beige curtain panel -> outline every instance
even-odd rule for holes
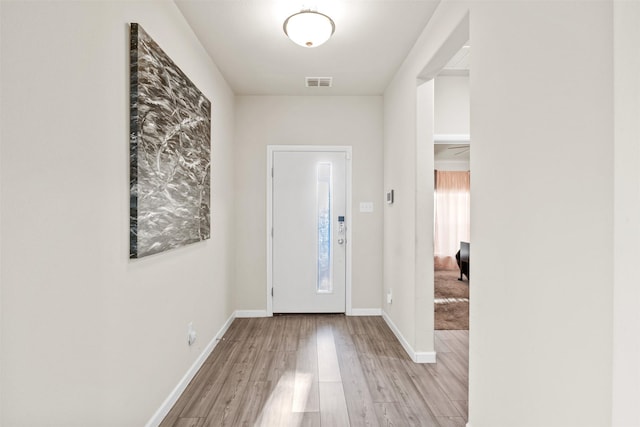
[[[459,248],[461,241],[470,242],[470,171],[439,171],[435,170],[435,216],[434,245],[435,265],[436,269],[457,269],[455,255]]]

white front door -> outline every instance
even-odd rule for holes
[[[346,251],[346,152],[302,151],[274,151],[272,161],[273,168],[272,209],[273,234],[272,241],[272,305],[274,313],[345,313]]]

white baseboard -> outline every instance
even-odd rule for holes
[[[385,321],[400,342],[403,347],[412,360],[416,363],[436,363],[436,352],[416,352],[405,338],[397,327],[393,322],[386,312],[382,311],[382,316]]]
[[[146,427],[155,427],[159,426],[188,385],[214,349],[218,343],[220,339],[226,332],[237,315],[233,312],[219,331],[208,344],[166,399],[146,424]]]
[[[382,314],[382,309],[380,308],[352,308],[350,313],[347,315],[354,316],[381,316]]]
[[[269,317],[266,310],[239,310],[235,311],[235,317],[238,318],[250,318],[265,317]]]
[[[419,363],[425,363],[432,364],[437,362],[436,351],[431,351],[433,352],[415,352],[414,359],[413,357],[414,362]]]

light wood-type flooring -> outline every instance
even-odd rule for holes
[[[381,317],[349,317],[342,315],[287,315],[267,318],[235,319],[229,329],[163,422],[161,427],[244,426],[307,426],[330,427],[363,426],[464,426],[467,418],[468,368],[468,331],[436,331],[437,364],[416,364],[412,362],[392,332]]]

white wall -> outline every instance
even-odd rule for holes
[[[3,415],[3,410],[2,406],[3,398],[3,392],[2,381],[4,368],[2,361],[3,336],[2,319],[4,318],[3,313],[3,303],[2,294],[3,290],[2,281],[2,244],[0,243],[0,424],[2,423]],[[1,194],[2,190],[2,163],[3,165],[2,149],[3,131],[2,133],[3,123],[3,114],[4,106],[0,100],[0,242],[3,241],[2,232],[2,218],[3,206]],[[2,29],[3,25],[3,9],[0,3],[0,37],[3,33]],[[0,94],[2,94],[2,85],[1,80],[3,67],[0,59]],[[0,54],[2,51],[1,39],[0,40]]]
[[[472,225],[474,285],[471,298],[472,357],[474,361],[470,374],[471,422],[474,427],[508,425],[535,426],[602,426],[611,423],[611,369],[613,253],[613,121],[612,4],[607,2],[509,3],[486,3],[471,11],[471,39],[473,43],[471,82],[471,125],[474,141],[471,168],[473,172]],[[516,154],[521,161],[513,163]]]
[[[434,240],[433,236],[434,226],[433,214],[435,206],[434,199],[435,178],[433,173],[434,155],[433,145],[434,133],[435,92],[434,81],[430,80],[420,85],[417,90],[416,114],[420,119],[416,124],[415,158],[414,165],[416,169],[415,182],[415,232],[414,243],[415,273],[413,295],[413,303],[415,331],[413,336],[403,338],[411,340],[409,353],[414,361],[435,362],[434,337],[433,333],[435,324],[434,311]],[[395,306],[396,314],[398,309],[407,309],[405,305],[401,304]],[[410,289],[405,288],[403,296],[411,295]],[[395,308],[391,305],[387,305],[386,310]],[[387,210],[391,213],[392,209]]]
[[[381,300],[382,254],[382,98],[378,96],[362,97],[311,96],[307,97],[269,96],[238,96],[236,100],[236,170],[235,181],[236,205],[236,268],[235,305],[240,310],[266,311],[266,185],[267,145],[349,145],[353,147],[352,268],[352,305],[354,309],[380,309]],[[374,213],[359,213],[359,202],[374,201]]]
[[[613,359],[613,416],[611,425],[615,427],[640,426],[640,412],[637,407],[640,400],[640,291],[637,267],[640,263],[640,143],[640,39],[640,3],[620,1],[614,3],[615,117],[615,232],[614,262],[615,266]]]
[[[412,277],[387,274],[408,269],[414,257],[398,249],[412,246],[414,203],[412,199],[415,171],[406,166],[415,152],[416,78],[432,58],[437,58],[439,48],[468,11],[473,51],[470,76],[473,189],[472,199],[473,281],[470,312],[470,425],[474,427],[529,426],[603,426],[611,423],[613,248],[613,28],[612,3],[602,2],[487,2],[443,2],[385,93],[385,186],[396,186],[402,202],[393,216],[385,216],[385,288],[400,281],[407,284],[393,291],[401,305],[388,313],[408,336],[416,328],[411,307]],[[524,161],[513,164],[515,154]]]
[[[443,15],[438,8],[426,28],[444,28],[433,37],[421,36],[384,93],[384,189],[395,189],[396,202],[385,210],[384,223],[384,293],[393,290],[393,304],[383,303],[383,309],[400,333],[415,352],[430,352],[434,351],[433,332],[433,303],[415,304],[419,300],[426,300],[433,295],[433,208],[429,209],[429,203],[433,204],[433,141],[434,125],[433,121],[435,104],[433,83],[430,88],[422,84],[419,92],[417,88],[419,76],[431,56],[435,55],[449,34],[446,30],[459,23],[461,17],[457,16],[452,20]],[[426,119],[417,124],[417,116]],[[464,11],[463,3],[455,3]],[[441,58],[443,65],[450,58]],[[462,44],[469,37],[463,37]],[[423,169],[416,169],[419,163]],[[429,52],[426,56],[421,51]]]
[[[168,1],[86,2],[1,2],[1,183],[1,249],[2,426],[139,426],[147,422],[231,314],[229,289],[233,280],[233,147],[234,97],[215,66],[211,62],[174,4]],[[128,260],[129,47],[128,22],[139,22],[212,102],[212,235],[211,240],[135,261]],[[193,321],[199,338],[191,348],[186,343],[187,322]]]
[[[387,89],[384,96],[384,191],[394,190],[394,204],[384,208],[384,228],[383,291],[385,295],[391,290],[393,298],[391,305],[385,300],[382,308],[415,351],[416,347],[415,334],[416,320],[414,303],[415,299],[415,254],[416,202],[415,198],[416,186],[416,128],[415,124],[416,88],[415,76],[397,85],[398,90]],[[433,344],[422,350],[433,351]],[[410,105],[406,105],[405,100],[409,100]]]
[[[464,134],[468,135],[470,132],[470,107],[469,84],[469,76],[455,76],[441,75],[434,78],[434,101],[435,105],[434,118],[434,134]]]
[[[439,75],[433,79],[434,83],[434,133],[437,135],[470,135],[470,109],[469,76],[459,76]],[[443,159],[438,156],[435,157],[435,169],[443,171],[469,171],[470,165],[468,155],[464,160],[460,160],[465,155],[461,155],[460,158],[452,159]]]

